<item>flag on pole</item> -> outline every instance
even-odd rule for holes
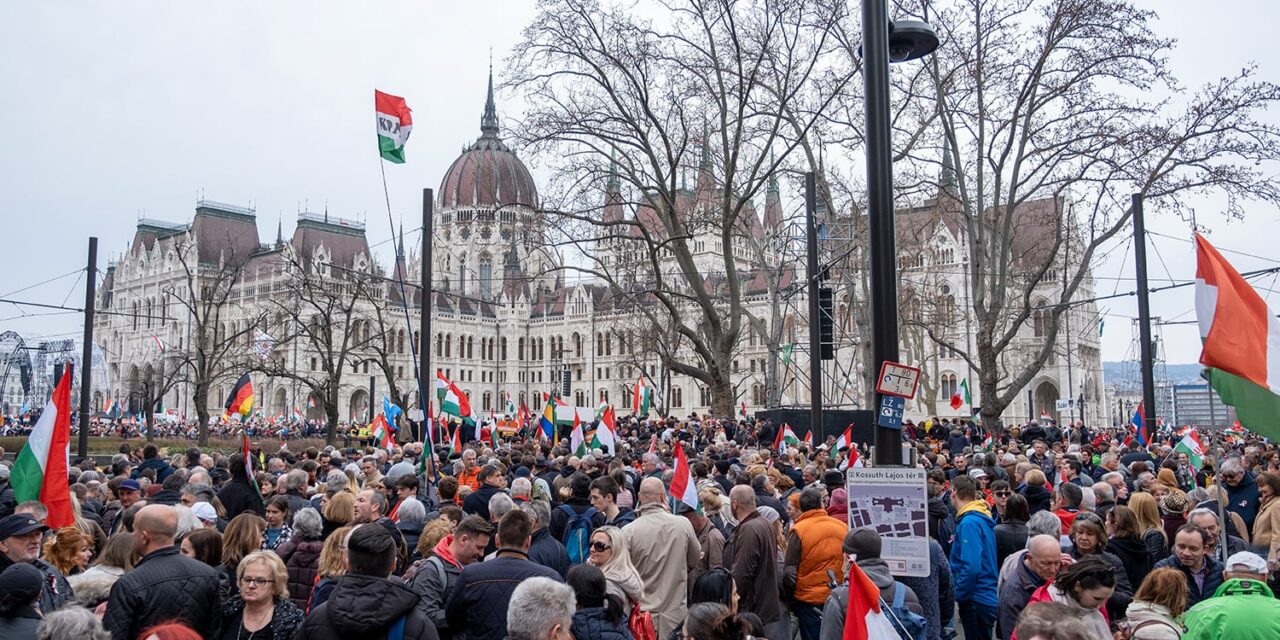
[[[958,410],[963,406],[970,405],[970,396],[967,379],[962,380],[960,386],[950,399],[950,405],[953,410]]]
[[[571,433],[571,450],[575,456],[581,457],[586,455],[587,451],[585,436],[581,422],[575,411],[575,416],[573,426]]]
[[[398,430],[397,419],[403,414],[403,410],[395,404],[387,396],[383,396],[383,412],[388,426],[393,432]]]
[[[400,165],[405,162],[404,145],[412,129],[411,111],[403,98],[375,90],[375,106],[379,149],[383,159]]]
[[[640,417],[644,417],[648,415],[652,402],[652,388],[647,384],[642,374],[633,389],[633,397],[632,414]]]
[[[652,454],[656,454],[657,446],[657,442],[658,436],[656,432],[652,436],[650,445],[648,453]]]
[[[1150,437],[1149,428],[1145,421],[1144,412],[1144,405],[1140,401],[1131,420],[1135,432],[1136,438],[1141,446],[1146,447],[1150,442]]]
[[[307,408],[312,409],[317,408],[317,404],[316,400],[314,396],[309,396],[307,402]]]
[[[786,365],[790,363],[792,358],[792,354],[794,347],[794,343],[788,343],[781,346],[782,365]]]
[[[506,393],[505,412],[508,416],[513,417],[513,418],[517,416],[517,410],[511,398],[509,393]]]
[[[864,464],[861,458],[858,448],[855,444],[849,448],[848,457],[846,461],[846,468],[856,468],[863,467]]]
[[[254,471],[254,462],[247,433],[242,429],[242,453],[244,461],[245,470],[251,485],[261,500],[262,497],[261,490],[256,478],[256,474]]]
[[[1280,439],[1280,424],[1274,418],[1280,414],[1280,321],[1259,294],[1219,253],[1203,236],[1197,234],[1196,313],[1202,341],[1202,350],[1199,362],[1208,369],[1203,374],[1224,403],[1236,408],[1238,421],[1248,429],[1273,439]]]
[[[558,433],[555,422],[555,405],[552,397],[549,396],[545,407],[539,420],[539,424],[541,432],[549,440],[558,440]]]
[[[441,371],[437,369],[437,397],[441,403],[441,412],[454,416],[460,419],[465,419],[472,416],[472,409],[468,397],[453,383],[445,377]]]
[[[740,417],[744,420],[748,418],[748,414],[746,406],[744,401],[742,401],[740,409]]]
[[[850,563],[848,581],[848,599],[841,640],[881,640],[900,637],[898,633],[891,622],[881,610],[881,601],[879,589],[856,563]]]
[[[155,344],[160,354],[164,354],[168,349],[168,344],[161,339],[156,335],[153,334],[152,337]]]
[[[373,422],[374,426],[372,433],[375,440],[379,442],[379,446],[389,452],[394,449],[394,439],[392,435],[392,430],[385,418],[385,415],[380,413],[375,418]]]
[[[813,445],[813,440],[812,431],[810,430],[806,432],[806,435],[803,440],[803,443],[811,448]]]
[[[841,449],[850,448],[854,446],[851,433],[851,426],[848,426],[842,434],[836,440],[834,448],[837,451]]]
[[[601,416],[598,427],[592,440],[591,447],[605,449],[611,455],[616,455],[616,413],[612,406],[606,405],[604,411]]]
[[[249,416],[254,406],[254,397],[252,384],[248,371],[240,377],[231,390],[225,404],[225,415],[237,414],[244,416]]]
[[[295,405],[292,410],[292,418],[296,421],[300,422],[304,420],[304,415],[300,408]]]
[[[48,509],[47,525],[55,529],[74,524],[68,479],[71,406],[70,400],[71,384],[70,367],[65,369],[53,394],[16,459],[11,474],[10,480],[16,504],[36,499]]]
[[[677,441],[674,448],[674,457],[675,467],[669,490],[669,494],[678,501],[683,503],[700,512],[700,505],[697,494],[696,482],[691,471],[690,465],[683,450],[682,445]]]
[[[796,436],[789,425],[784,423],[779,430],[775,439],[774,448],[778,453],[785,453],[787,446],[793,446],[801,444],[797,436]]]
[[[1193,429],[1182,438],[1175,448],[1175,452],[1186,453],[1188,456],[1190,465],[1199,472],[1203,464],[1203,459],[1205,448]]]
[[[460,424],[454,429],[450,444],[450,453],[461,453],[463,447],[463,443],[461,439],[461,435],[462,425]]]

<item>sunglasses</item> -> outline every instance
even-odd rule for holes
[[[1013,493],[1009,490],[999,490],[994,492],[994,495],[1001,497],[1006,497]]]
[[[590,546],[592,550],[599,552],[603,552],[612,549],[611,545],[600,541],[592,542]]]

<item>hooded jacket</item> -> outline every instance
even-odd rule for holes
[[[311,611],[297,636],[297,640],[338,640],[350,638],[384,638],[392,625],[401,618],[405,618],[404,639],[409,640],[438,640],[436,629],[416,608],[418,596],[406,586],[386,578],[361,575],[346,575],[339,579],[328,601]]]
[[[455,559],[450,548],[453,541],[453,533],[438,541],[430,557],[422,560],[408,585],[419,597],[417,608],[436,628],[442,639],[452,637],[445,613],[445,607],[450,591],[460,575],[462,568]],[[443,573],[444,581],[440,581]]]
[[[627,627],[627,620],[625,616],[619,623],[610,622],[607,618],[606,609],[602,607],[592,607],[577,610],[574,614],[572,620],[571,633],[574,640],[632,640],[632,636]]]
[[[1028,513],[1032,516],[1041,511],[1049,510],[1051,505],[1051,492],[1044,487],[1039,485],[1026,485],[1021,492],[1028,502]]]
[[[1123,566],[1130,585],[1140,585],[1150,571],[1154,560],[1149,553],[1143,541],[1132,537],[1113,537],[1108,540],[1106,551],[1118,558]]]
[[[1263,582],[1246,579],[1232,579],[1225,582],[1214,592],[1213,597],[1190,608],[1182,617],[1188,631],[1183,635],[1184,640],[1271,640],[1280,637],[1280,600],[1276,599],[1271,589]],[[1242,625],[1242,620],[1249,622]]]
[[[1164,606],[1149,602],[1141,601],[1132,601],[1128,607],[1126,613],[1127,627],[1131,633],[1131,640],[1180,640],[1182,627],[1170,614],[1169,610]]]
[[[974,500],[962,508],[957,515],[957,526],[950,553],[950,561],[958,603],[975,602],[994,608],[998,605],[997,592],[998,588],[994,523],[984,500]]]

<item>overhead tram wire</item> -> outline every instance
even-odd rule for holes
[[[72,275],[83,274],[84,268],[80,268],[73,271],[41,281],[1,295],[0,297],[7,297],[47,284]]]

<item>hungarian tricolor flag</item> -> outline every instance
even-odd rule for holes
[[[441,371],[437,369],[437,397],[441,403],[441,412],[463,419],[472,417],[472,410],[468,397],[453,383],[445,377]]]
[[[603,411],[597,428],[591,443],[591,447],[604,449],[611,455],[616,455],[616,414],[612,406],[606,405]]]
[[[254,406],[254,397],[252,385],[248,372],[246,372],[239,379],[233,387],[225,403],[225,415],[238,414],[248,417]]]
[[[808,430],[803,440],[803,443],[810,447],[814,446],[813,445],[813,439],[812,430]]]
[[[648,415],[652,402],[652,390],[646,382],[643,376],[641,376],[633,389],[633,397],[632,414],[640,417],[644,417]]]
[[[775,451],[783,454],[788,446],[795,446],[801,443],[789,425],[784,424],[779,430],[775,439],[774,446]]]
[[[849,563],[848,590],[848,599],[841,640],[874,640],[895,639],[900,637],[892,623],[882,611],[880,593],[879,589],[856,563]]]
[[[68,480],[68,466],[71,410],[70,397],[71,366],[66,366],[51,398],[18,455],[11,473],[10,481],[16,503],[37,500],[47,508],[48,514],[45,524],[54,529],[74,524]]]
[[[837,439],[834,446],[834,450],[838,451],[842,449],[854,447],[851,432],[851,425],[844,430],[844,431]]]
[[[701,508],[697,494],[696,483],[692,474],[690,465],[679,441],[676,441],[674,449],[674,457],[675,467],[669,490],[669,494],[678,501],[688,505],[696,510]]]
[[[586,455],[587,451],[585,435],[583,429],[580,419],[575,411],[573,426],[571,433],[571,446],[570,448],[574,455],[581,457]]]
[[[1204,237],[1197,233],[1196,313],[1203,345],[1199,362],[1207,368],[1203,374],[1222,400],[1235,408],[1239,423],[1251,430],[1273,439],[1280,439],[1280,373],[1280,321],[1262,298]]]
[[[953,410],[958,410],[963,406],[971,404],[967,378],[962,380],[960,386],[950,399],[950,405]]]
[[[403,98],[375,90],[375,106],[379,147],[382,158],[393,163],[405,163],[404,145],[412,129],[411,111]]]
[[[254,470],[254,458],[251,451],[247,433],[242,430],[242,452],[246,474],[251,485],[261,500],[262,495],[260,487],[256,478],[256,474]]]
[[[463,427],[460,423],[454,430],[449,446],[450,453],[461,453],[463,447],[463,443],[460,435]]]
[[[380,413],[374,418],[373,438],[379,442],[379,446],[389,452],[394,449],[394,437],[384,414]]]
[[[1184,436],[1175,448],[1176,452],[1187,453],[1190,465],[1198,471],[1202,468],[1205,448],[1193,429]]]
[[[745,401],[742,401],[740,409],[740,417],[744,420],[748,418],[747,407],[746,409]]]

